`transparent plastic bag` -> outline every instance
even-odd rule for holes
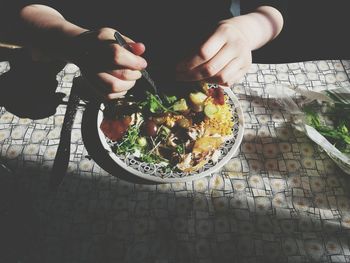
[[[291,123],[296,129],[306,134],[309,138],[323,149],[330,157],[345,173],[350,174],[350,155],[342,152],[338,149],[328,140],[313,127],[309,125],[305,111],[303,109],[309,105],[317,105],[321,113],[324,112],[326,107],[333,105],[338,102],[336,98],[340,97],[336,94],[342,94],[341,98],[342,100],[349,95],[349,106],[350,104],[350,86],[348,89],[344,88],[340,88],[336,90],[330,91],[325,90],[320,92],[311,91],[288,85],[277,85],[273,92],[277,102],[287,111],[291,114]],[[349,115],[350,113],[350,106],[349,108]]]

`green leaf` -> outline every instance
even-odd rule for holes
[[[164,98],[165,102],[169,104],[170,105],[177,101],[177,97],[175,96],[170,96],[164,95]]]
[[[142,155],[141,160],[148,163],[152,163],[167,162],[167,163],[170,162],[166,159],[165,159],[158,155],[153,153],[146,153]]]
[[[341,133],[345,135],[347,135],[349,133],[348,129],[344,123],[342,123],[342,124],[338,126],[337,130]]]
[[[156,113],[160,111],[161,109],[160,104],[157,99],[153,94],[150,94],[149,97],[149,108],[152,113]]]
[[[160,138],[164,140],[170,135],[171,131],[169,128],[163,125],[159,128],[159,134]]]
[[[139,104],[142,110],[147,110],[152,113],[160,113],[171,112],[171,109],[164,106],[158,96],[155,95],[149,92],[147,92],[147,97],[145,101]]]
[[[335,126],[335,128],[327,126],[321,124],[321,120],[319,114],[310,107],[304,108],[306,118],[306,122],[313,127],[321,134],[337,147],[340,151],[344,152],[348,152],[350,148],[346,145],[350,145],[349,120],[350,116],[349,111],[346,111],[342,105],[337,105],[334,107],[330,107],[328,111],[334,118],[333,119]]]
[[[321,124],[319,115],[315,112],[310,109],[307,108],[304,110],[306,115],[306,119],[307,123],[315,128],[319,127]]]
[[[129,127],[128,131],[127,132],[124,136],[122,142],[116,146],[116,153],[119,154],[123,154],[134,153],[137,148],[139,148],[138,142],[137,141],[139,137],[140,131],[140,127],[136,125]]]
[[[180,154],[184,154],[185,152],[185,145],[183,144],[179,144],[181,145],[177,145],[176,148],[176,152]]]
[[[348,135],[343,135],[342,137],[345,143],[350,145],[350,136]]]

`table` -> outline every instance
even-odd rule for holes
[[[350,85],[350,61],[329,60],[282,64],[254,64],[243,80],[232,88],[240,100],[246,121],[244,138],[239,151],[221,170],[209,177],[186,183],[162,184],[137,184],[120,172],[112,177],[108,172],[110,167],[103,167],[94,161],[82,136],[83,106],[79,110],[73,126],[70,162],[66,177],[56,194],[48,190],[48,179],[59,142],[60,129],[63,121],[66,106],[60,104],[55,115],[39,120],[21,119],[0,107],[0,154],[14,173],[1,176],[1,198],[1,217],[3,223],[0,227],[7,235],[5,256],[17,258],[17,262],[63,262],[67,263],[86,262],[244,262],[350,262],[350,188],[349,175],[343,174],[324,153],[302,134],[294,130],[288,121],[289,115],[275,101],[270,92],[276,84],[290,84],[316,91],[324,89]],[[69,63],[57,76],[59,85],[57,91],[69,94],[73,78],[79,74],[79,68]],[[8,62],[0,62],[0,73],[9,69]]]

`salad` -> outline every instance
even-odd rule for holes
[[[220,148],[225,141],[233,137],[233,117],[231,107],[228,103],[228,98],[221,87],[211,87],[206,83],[202,83],[197,89],[189,91],[186,95],[180,96],[157,95],[148,92],[143,100],[136,100],[131,97],[119,99],[112,103],[105,105],[104,116],[100,128],[107,138],[112,150],[118,155],[127,155],[131,154],[135,157],[144,162],[157,164],[168,169],[189,173],[197,171],[211,160],[215,164],[220,156]]]
[[[306,123],[313,127],[331,143],[339,150],[343,153],[350,154],[350,105],[342,103],[335,103],[331,105],[327,105],[326,111],[321,114],[318,113],[317,108],[316,109],[311,105],[303,109],[306,115]]]

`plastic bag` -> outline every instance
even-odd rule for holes
[[[342,88],[331,90],[326,90],[319,92],[311,91],[287,85],[281,85],[279,86],[275,86],[274,95],[277,101],[286,111],[290,112],[292,117],[291,122],[296,129],[304,133],[313,141],[323,149],[330,157],[345,173],[350,174],[350,154],[345,154],[338,149],[328,140],[313,127],[309,125],[306,114],[304,110],[306,106],[315,105],[319,108],[320,112],[325,112],[327,107],[329,107],[337,103],[347,103],[350,105],[350,88]],[[299,96],[302,99],[298,101],[295,98]],[[349,115],[350,113],[350,106],[349,107]]]

